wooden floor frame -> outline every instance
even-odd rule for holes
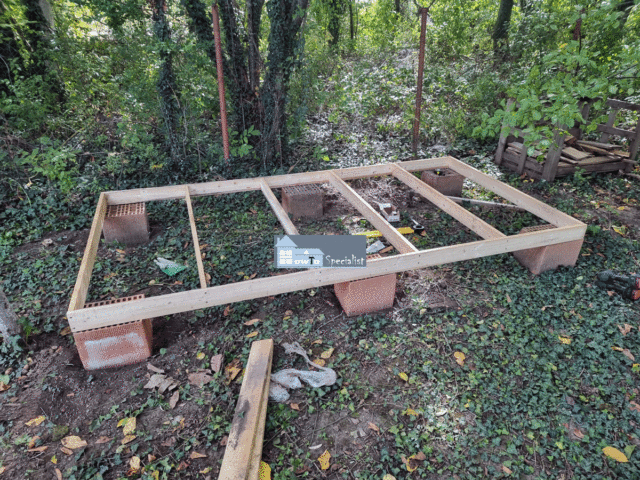
[[[442,157],[396,163],[276,176],[131,190],[104,192],[100,195],[87,244],[67,314],[71,330],[77,332],[263,297],[388,274],[582,239],[586,230],[585,224],[479,171],[452,157]],[[294,185],[315,184],[330,183],[368,220],[376,227],[401,254],[367,261],[367,268],[341,269],[322,268],[216,286],[208,286],[201,257],[191,201],[191,197],[254,191],[262,191],[287,234],[298,234],[297,230],[271,189]],[[103,225],[108,205],[155,201],[184,198],[187,204],[201,288],[116,304],[84,308]],[[420,251],[383,218],[344,181],[377,176],[392,176],[401,181],[484,239],[483,240]],[[449,168],[556,227],[544,231],[507,236],[417,178],[411,172],[438,168]]]

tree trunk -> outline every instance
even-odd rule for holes
[[[171,31],[165,12],[167,7],[164,0],[154,0],[153,9],[153,22],[154,34],[160,45],[159,53],[161,62],[158,80],[156,86],[160,99],[161,108],[165,129],[165,140],[169,149],[170,159],[166,167],[169,172],[184,171],[186,167],[179,143],[177,131],[179,120],[179,107],[177,97],[177,87],[172,64],[171,39]]]
[[[511,16],[514,3],[514,0],[501,0],[500,3],[498,14],[494,27],[492,37],[494,44],[494,52],[496,56],[504,58],[508,53],[508,34]]]
[[[18,323],[18,319],[13,309],[3,291],[0,288],[0,331],[5,340],[12,335],[16,335],[21,333],[21,329]]]
[[[621,0],[616,7],[617,10],[623,14],[620,18],[620,30],[624,27],[631,12],[634,6],[634,0]]]
[[[328,24],[327,28],[330,36],[328,43],[329,47],[334,48],[338,46],[340,35],[340,18],[342,7],[342,0],[328,0]]]

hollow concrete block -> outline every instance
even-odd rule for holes
[[[384,275],[360,280],[339,283],[334,285],[334,291],[346,315],[350,317],[353,316],[362,315],[390,308],[393,306],[397,281],[397,273]],[[368,261],[374,258],[380,258],[380,255],[375,254],[367,257]]]
[[[421,180],[429,185],[444,195],[451,196],[460,197],[462,193],[462,190],[465,177],[452,170],[447,168],[448,169],[430,170],[424,170],[421,175]]]
[[[560,266],[568,266],[572,267],[576,264],[583,241],[583,239],[568,242],[512,252],[519,263],[536,275],[549,270],[552,270]],[[540,225],[542,226],[525,227],[518,233],[529,233],[556,228],[552,225]]]
[[[152,319],[147,319],[116,325],[73,333],[80,358],[85,369],[92,370],[121,366],[141,362],[150,356],[152,351]],[[144,294],[130,297],[86,304],[85,308],[114,304],[143,299]]]
[[[309,218],[314,219],[321,218],[323,214],[323,203],[324,191],[318,185],[312,184],[306,185],[290,186],[282,188],[282,206],[287,213],[291,214],[293,218]]]
[[[119,242],[129,246],[133,246],[143,244],[149,242],[149,227],[148,216],[145,203],[133,203],[135,204],[110,205],[107,210],[103,226],[103,232],[106,243]]]

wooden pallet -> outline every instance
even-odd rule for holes
[[[343,169],[175,186],[105,192],[100,195],[87,244],[67,314],[71,330],[76,332],[221,305],[263,297],[399,272],[583,239],[586,229],[585,224],[475,169],[452,157],[437,158]],[[197,239],[197,232],[190,203],[192,197],[262,190],[287,234],[298,232],[271,190],[288,186],[330,183],[368,220],[373,224],[400,253],[396,256],[370,260],[364,269],[341,269],[321,268],[280,275],[275,279],[270,277],[217,286],[206,286],[205,270],[198,264],[201,288],[189,291],[173,293],[120,304],[84,308],[107,207],[112,205],[175,199],[184,199],[189,209],[189,216],[197,259],[201,257]],[[463,244],[419,250],[404,237],[355,191],[345,181],[376,176],[392,176],[404,183],[484,239]],[[552,229],[536,232],[507,236],[417,178],[413,173],[437,168],[449,168],[556,227]]]

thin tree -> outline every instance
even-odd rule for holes
[[[492,37],[494,46],[494,52],[498,58],[504,58],[508,53],[508,35],[510,23],[514,2],[514,0],[501,0],[496,21],[494,25]]]

